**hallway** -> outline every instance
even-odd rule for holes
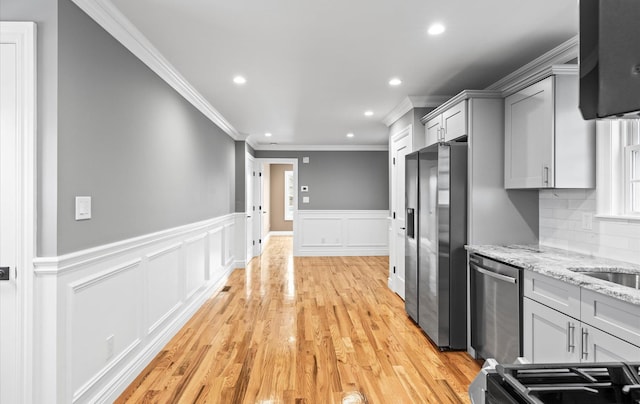
[[[406,316],[402,300],[387,288],[387,257],[292,257],[292,237],[270,237],[262,256],[254,259],[246,269],[234,271],[225,287],[207,302],[118,399],[118,403],[152,402],[157,403],[357,403],[352,400],[362,394],[369,403],[425,403],[468,402],[467,387],[480,367],[464,352],[440,353]]]

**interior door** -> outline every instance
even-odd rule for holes
[[[18,229],[17,224],[18,217],[17,195],[19,195],[17,164],[18,148],[18,92],[17,47],[15,43],[6,43],[3,36],[0,47],[0,242],[0,264],[2,275],[0,282],[0,403],[19,403],[19,376],[21,365],[19,358],[20,325],[18,319],[19,302],[18,295],[20,279],[15,276],[15,270],[18,260],[17,249]]]
[[[393,142],[393,146],[392,183],[392,239],[394,254],[394,258],[391,264],[390,285],[393,291],[404,299],[405,297],[405,237],[406,229],[405,206],[405,156],[411,152],[411,146],[412,142],[411,135],[412,131],[408,130],[406,135]]]
[[[260,256],[262,252],[262,221],[263,189],[262,184],[263,180],[262,167],[262,163],[256,160],[254,164],[255,174],[253,184],[254,207],[255,207],[253,222],[253,236],[254,242],[253,257]]]
[[[253,196],[254,192],[254,179],[256,174],[254,168],[254,158],[246,152],[245,177],[245,202],[246,222],[245,226],[246,246],[245,250],[246,258],[246,264],[247,266],[253,257],[254,245],[255,241],[253,231],[253,225],[255,210],[254,200]]]

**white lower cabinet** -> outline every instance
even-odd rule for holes
[[[573,317],[548,306],[535,300],[538,295],[547,296],[546,290],[561,288],[564,282],[538,274],[525,273],[525,282],[523,304],[523,356],[532,363],[595,362],[626,361],[640,361],[640,347],[619,337],[627,337],[629,332],[623,333],[618,329],[632,329],[637,326],[633,317],[630,323],[625,326],[625,318],[618,313],[628,313],[630,304],[589,290],[582,290],[582,298],[572,299],[566,311],[581,318]],[[591,321],[595,318],[605,318],[603,313],[609,314],[607,332],[584,321]],[[588,302],[604,300],[607,304],[600,304],[601,310],[595,312],[598,316],[593,316],[592,306]],[[531,293],[535,288],[526,288],[527,282],[531,283],[536,280],[540,290],[538,294]],[[557,299],[551,299],[550,303],[555,303]],[[581,305],[584,312],[580,310]]]
[[[580,331],[580,322],[575,319],[528,298],[524,297],[523,302],[523,345],[524,355],[530,362],[538,363],[580,362],[580,344],[578,340]]]
[[[580,337],[583,350],[581,354],[582,358],[582,362],[591,362],[640,361],[640,348],[621,339],[611,335],[598,329],[587,325],[583,323]]]

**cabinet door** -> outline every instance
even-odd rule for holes
[[[525,297],[523,301],[523,347],[524,355],[531,363],[547,363],[580,362],[580,322],[557,311]]]
[[[625,341],[600,330],[582,323],[581,336],[580,334],[582,351],[581,356],[582,362],[606,362],[629,361],[640,361],[640,347],[636,346]]]
[[[545,188],[554,186],[554,77],[551,76],[520,91],[510,96],[505,99],[505,188]]]
[[[442,113],[442,124],[444,131],[444,141],[450,141],[467,135],[467,123],[466,104],[466,100],[465,99]]]
[[[436,143],[440,141],[441,139],[440,133],[442,128],[442,115],[438,115],[438,116],[426,122],[425,126],[426,138],[426,147]]]

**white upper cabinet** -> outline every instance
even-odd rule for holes
[[[467,100],[462,100],[426,122],[425,124],[426,142],[427,146],[440,142],[446,142],[467,136]]]
[[[595,122],[583,120],[578,108],[578,80],[577,71],[563,65],[556,74],[549,76],[510,95],[505,100],[505,188],[510,189],[533,188],[595,188]]]

